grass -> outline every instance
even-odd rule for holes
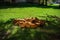
[[[34,6],[30,7],[9,7],[5,6],[4,8],[4,6],[0,8],[0,40],[60,40],[59,36],[60,38],[60,30],[59,32],[60,28],[60,17],[59,19],[60,15],[60,9],[56,9],[53,7],[45,7],[47,8],[42,7],[38,7]],[[45,24],[44,27],[39,27],[35,29],[27,28],[29,29],[24,28],[22,29],[18,26],[16,26],[12,24],[12,20],[10,19],[15,18],[24,18],[28,17],[26,18],[32,17],[36,17],[40,18],[40,16],[44,16],[44,17],[48,15],[53,15],[52,16],[48,16],[47,19],[47,20],[51,20]],[[51,18],[54,16],[56,16],[54,15],[59,16],[55,19],[56,18]],[[45,19],[46,19],[46,18],[45,17]]]
[[[47,8],[35,7],[10,7],[12,8],[8,7],[6,8],[0,9],[0,19],[7,20],[11,18],[19,18],[32,17],[44,16],[46,16],[46,14],[51,15],[55,15],[60,17],[60,9]],[[32,16],[32,15],[33,15],[34,16]],[[7,17],[8,17],[8,18],[7,19]]]
[[[55,19],[51,21],[48,21],[48,19],[45,21],[47,21],[45,25],[42,27],[38,27],[34,29],[30,28],[20,28],[20,26],[17,26],[13,25],[12,20],[9,19],[9,20],[5,22],[1,20],[0,23],[0,39],[3,40],[60,40],[60,18],[59,20],[57,16],[57,18],[47,17],[50,19]]]

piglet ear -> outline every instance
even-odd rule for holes
[[[14,19],[13,22],[14,23],[18,22]]]
[[[41,25],[44,25],[46,23],[44,22],[46,21],[42,20],[40,21]]]

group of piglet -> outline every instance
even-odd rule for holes
[[[14,25],[17,25],[21,27],[22,28],[36,28],[42,26],[44,26],[45,22],[45,20],[38,19],[37,17],[32,17],[30,18],[19,19],[14,19],[13,21]]]

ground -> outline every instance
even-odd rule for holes
[[[21,18],[30,17],[34,17],[37,16],[35,17],[42,16],[46,16],[47,14],[50,15],[55,15],[60,17],[60,9],[59,9],[52,7],[48,7],[44,8],[46,7],[33,6],[29,7],[30,6],[26,7],[13,7],[15,6],[11,7],[4,7],[4,6],[0,8],[0,19],[6,20],[12,18]],[[32,15],[33,15],[34,16],[32,16]],[[7,19],[7,17],[8,17],[8,18]]]
[[[14,5],[13,7],[7,7],[7,6],[4,7],[4,6],[0,8],[0,34],[1,36],[0,37],[1,40],[5,39],[4,40],[60,40],[60,31],[59,30],[60,30],[60,21],[59,20],[60,20],[59,16],[60,17],[60,9],[57,8],[55,7],[49,6],[49,7],[37,7],[37,6],[31,6],[31,7],[28,6],[28,7],[26,6],[26,7],[15,7]],[[22,30],[21,28],[12,24],[12,21],[10,19],[13,19],[13,18],[29,18],[29,17],[37,17],[40,18],[40,16],[47,16],[47,15],[52,15],[52,17],[54,16],[57,16],[57,19],[55,19],[53,18],[53,21],[51,17],[48,17],[49,18],[49,20],[52,20],[52,21],[48,22],[48,23],[46,23],[46,25],[44,25],[44,27],[39,27],[35,29],[31,29],[30,27],[29,29],[23,28]],[[46,18],[45,18],[46,19]],[[59,18],[59,19],[58,18]],[[47,19],[48,20],[48,19]],[[57,21],[58,20],[58,21]]]

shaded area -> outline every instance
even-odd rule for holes
[[[56,16],[47,16],[46,21],[46,25],[45,23],[44,27],[39,27],[35,29],[27,28],[21,28],[18,26],[13,25],[12,20],[13,22],[13,18],[11,21],[11,19],[5,22],[2,20],[0,20],[0,40],[60,40],[60,18]]]
[[[56,9],[60,9],[60,7],[58,6],[53,6],[49,5],[51,6],[46,6],[38,4],[32,3],[11,3],[13,4],[7,3],[0,3],[0,9],[4,9],[11,8],[21,8],[32,7],[44,8],[51,8]],[[52,5],[53,5],[53,4],[52,3]]]
[[[11,34],[7,31],[10,29],[11,29],[12,25],[11,23],[13,23],[9,20],[5,22],[2,20],[0,20],[0,40],[4,40]]]

